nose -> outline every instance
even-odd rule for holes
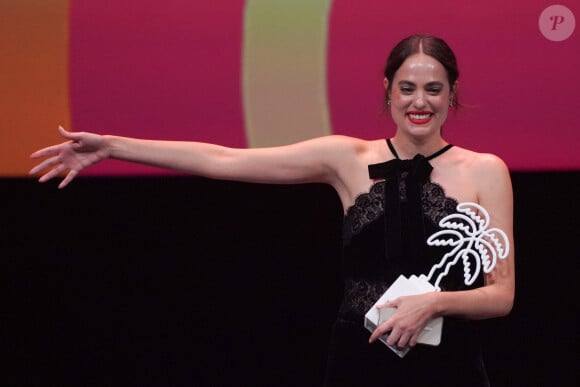
[[[426,105],[424,95],[422,91],[418,91],[416,97],[414,101],[414,105],[417,109],[421,109],[425,107]]]

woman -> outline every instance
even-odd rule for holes
[[[206,143],[146,140],[80,132],[74,133],[58,128],[66,142],[42,149],[32,154],[33,158],[48,157],[30,171],[32,175],[48,169],[38,180],[44,182],[68,170],[59,188],[68,185],[81,170],[102,160],[110,158],[152,165],[210,178],[262,183],[327,183],[336,190],[344,208],[344,261],[345,283],[344,298],[331,336],[326,385],[373,385],[488,385],[477,336],[477,320],[507,315],[512,307],[515,289],[513,247],[505,260],[498,261],[493,271],[479,275],[475,282],[466,285],[462,265],[455,265],[439,284],[441,291],[402,297],[389,301],[384,307],[396,308],[396,312],[369,335],[362,324],[365,313],[398,276],[427,274],[445,253],[445,247],[427,246],[426,239],[441,228],[438,221],[457,212],[457,204],[467,202],[480,204],[490,215],[490,225],[503,231],[513,246],[512,217],[513,208],[511,185],[508,169],[498,157],[449,145],[442,136],[442,128],[450,108],[457,106],[457,88],[458,70],[454,54],[443,40],[429,35],[414,35],[403,40],[391,51],[385,70],[386,103],[396,126],[394,138],[368,141],[339,135],[327,136],[280,147],[249,149],[234,149]],[[431,318],[444,316],[442,341],[438,346],[416,345],[420,334]],[[412,349],[401,359],[376,340],[386,334],[389,346]]]

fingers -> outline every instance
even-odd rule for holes
[[[65,166],[61,164],[55,168],[54,168],[39,178],[39,182],[43,183],[57,176],[66,170]]]
[[[35,175],[44,170],[50,169],[56,165],[58,165],[46,173],[37,180],[42,183],[52,179],[67,170],[68,167],[61,163],[59,156],[53,156],[43,161],[34,167],[29,171],[29,175]],[[64,180],[59,184],[58,188],[64,188],[67,184],[75,178],[79,171],[70,170]]]
[[[369,343],[372,343],[381,337],[388,335],[386,339],[386,343],[391,346],[395,346],[399,348],[412,347],[416,345],[419,335],[423,329],[414,329],[410,327],[406,327],[396,318],[391,317],[386,321],[378,326],[371,335],[369,339]]]
[[[30,158],[36,158],[49,157],[29,170],[29,175],[35,175],[44,170],[51,169],[37,180],[42,183],[52,179],[65,172],[68,168],[68,167],[61,163],[60,153],[66,149],[66,147],[81,139],[82,135],[81,133],[71,133],[59,125],[58,130],[62,137],[63,137],[69,140],[60,144],[47,147],[36,151],[31,154]],[[74,179],[79,172],[71,169],[57,188],[63,188],[69,184]]]
[[[398,305],[397,300],[392,300],[377,306],[379,309],[388,308],[396,308]]]
[[[73,170],[71,170],[66,176],[63,180],[58,186],[59,189],[61,189],[65,187],[75,178],[78,173],[77,171]]]
[[[75,133],[67,131],[65,128],[59,125],[58,130],[61,136],[65,138],[74,141],[79,141],[82,135],[81,133]]]
[[[71,143],[68,141],[63,143],[43,148],[34,152],[29,156],[32,158],[38,158],[47,156],[58,153],[64,144]],[[69,140],[76,141],[81,137],[80,133],[73,133],[69,132],[61,126],[59,124],[58,130],[61,136]]]
[[[59,125],[58,128],[59,134],[63,137],[69,139],[73,136],[73,133],[70,132],[66,130],[63,126]]]
[[[50,168],[59,163],[59,159],[58,156],[54,156],[45,160],[38,164],[29,171],[29,175],[34,175],[38,173],[43,170]]]
[[[411,334],[408,332],[404,331],[403,333],[396,332],[392,332],[389,336],[387,340],[387,344],[393,346],[395,346],[399,348],[405,348],[410,342]]]
[[[34,159],[53,155],[58,154],[63,146],[64,145],[69,143],[70,142],[67,142],[47,147],[36,151],[31,154],[30,157]]]
[[[72,133],[67,131],[61,126],[58,127],[61,136],[69,140],[65,142],[55,145],[43,148],[34,152],[30,156],[30,158],[39,158],[53,155],[58,153],[62,150],[63,146],[70,144],[72,140],[73,142],[78,141],[82,138],[82,133]]]
[[[386,336],[390,339],[393,335],[393,339],[392,339],[394,342],[394,335],[392,330],[385,331],[381,330],[379,331],[375,330],[369,339],[369,343],[373,343],[374,342],[380,338]]]
[[[419,336],[422,331],[420,330],[418,331],[416,331],[411,337],[408,344],[410,347],[414,347],[417,344]]]
[[[369,344],[375,341],[379,338],[383,336],[388,335],[386,342],[388,345],[396,347],[401,349],[407,347],[407,346],[412,347],[416,345],[418,334],[414,334],[410,331],[403,330],[397,327],[393,327],[392,329],[388,327],[379,327],[374,331],[369,340]]]
[[[402,330],[396,327],[385,326],[383,323],[383,326],[379,326],[372,334],[369,340],[369,344],[386,335],[388,335],[386,343],[391,346],[395,346],[399,348],[403,348],[407,346],[408,343],[410,343],[411,334]]]
[[[369,343],[371,343],[375,341],[380,337],[384,336],[384,335],[392,333],[391,331],[393,328],[389,323],[389,321],[386,322],[378,326],[371,335],[369,339]]]
[[[61,164],[54,168],[45,174],[40,177],[38,181],[43,183],[56,177],[65,171],[67,168],[65,165]],[[78,175],[78,171],[74,170],[70,170],[65,177],[58,186],[59,190],[65,187]],[[40,170],[45,169],[41,163],[40,165],[34,168],[31,172],[32,175],[35,170]],[[47,164],[49,167],[55,164],[51,162]],[[52,161],[51,159],[46,161]]]

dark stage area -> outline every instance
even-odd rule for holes
[[[56,182],[41,184],[31,179],[1,179],[2,227],[3,349],[9,361],[0,375],[1,386],[321,386],[328,336],[340,297],[340,236],[342,211],[335,193],[325,185],[260,185],[175,176],[123,178],[80,178],[63,190],[56,189]],[[580,171],[564,172],[512,172],[515,201],[516,301],[511,316],[487,321],[483,333],[486,340],[486,363],[493,386],[568,386],[578,382],[578,307],[580,260],[577,245],[580,241],[579,213]]]

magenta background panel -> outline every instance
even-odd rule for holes
[[[244,0],[213,1],[166,0],[162,2],[151,0],[128,1],[110,0],[74,0],[71,7],[70,77],[72,122],[75,130],[88,130],[125,136],[172,139],[193,139],[216,142],[232,146],[245,146],[240,84],[242,27]],[[105,162],[87,170],[88,174],[119,174],[153,171],[149,168],[118,162]]]
[[[333,132],[370,138],[382,137],[395,132],[389,115],[381,114],[383,108],[382,71],[390,48],[403,37],[416,32],[429,32],[443,37],[457,54],[461,73],[459,91],[460,101],[464,106],[455,114],[451,114],[445,129],[446,136],[451,142],[480,151],[496,153],[502,157],[512,169],[522,170],[553,169],[580,169],[580,156],[578,150],[580,123],[578,91],[580,87],[580,40],[577,31],[565,41],[555,42],[546,39],[540,31],[538,20],[542,11],[552,3],[538,0],[508,2],[504,1],[469,2],[457,0],[443,2],[419,1],[410,9],[407,3],[386,2],[379,0],[365,0],[364,5],[346,0],[338,0],[333,3],[331,19],[329,49],[329,91]],[[580,13],[580,2],[564,2],[577,18]]]
[[[580,156],[577,151],[580,123],[578,90],[580,86],[580,41],[578,29],[565,41],[554,42],[543,36],[538,23],[541,12],[553,3],[540,0],[471,2],[451,0],[445,2],[417,1],[411,9],[408,4],[371,0],[358,1],[334,0],[329,19],[327,62],[327,92],[333,132],[371,139],[393,135],[394,127],[383,105],[382,72],[389,50],[399,39],[416,32],[429,32],[443,37],[456,52],[461,70],[459,92],[462,108],[451,114],[443,132],[450,142],[479,151],[496,153],[506,161],[512,170],[547,170],[580,169]],[[230,146],[246,146],[241,85],[243,27],[245,2],[240,0],[202,2],[181,0],[154,1],[106,0],[100,1],[74,0],[71,7],[70,77],[72,129],[139,137],[208,141]],[[152,168],[116,162],[105,162],[88,170],[88,174],[160,173]],[[580,15],[580,3],[564,2],[574,15]]]

